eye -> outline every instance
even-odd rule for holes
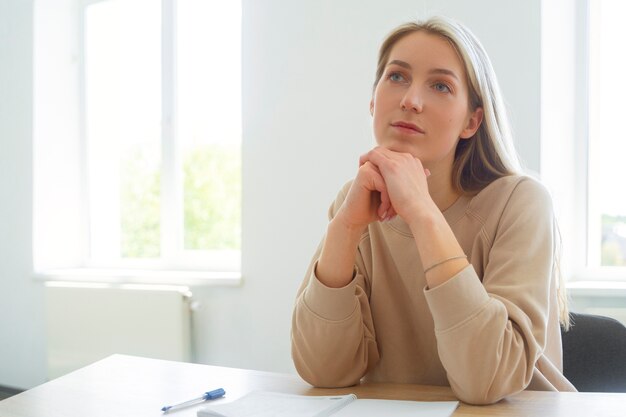
[[[444,93],[449,93],[451,92],[451,88],[446,84],[442,82],[438,82],[433,84],[433,87],[436,91]]]
[[[391,72],[387,77],[390,81],[394,82],[398,82],[398,83],[407,81],[406,80],[406,78],[401,73],[397,72]]]

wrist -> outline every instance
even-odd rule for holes
[[[436,230],[440,222],[442,221],[447,224],[442,213],[433,202],[432,204],[414,211],[414,215],[406,221],[413,234],[415,235],[419,232],[423,233],[426,230]]]
[[[316,275],[319,281],[328,287],[335,288],[345,287],[354,277],[354,272],[357,250],[362,234],[363,228],[356,228],[348,226],[336,219],[332,219],[328,225],[327,232],[325,239],[316,268]]]
[[[351,240],[360,240],[360,237],[368,226],[366,225],[355,224],[346,220],[346,219],[339,214],[331,219],[328,225],[328,233],[336,233],[349,238]]]

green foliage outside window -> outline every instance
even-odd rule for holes
[[[241,246],[241,160],[239,147],[214,144],[195,148],[184,156],[183,165],[184,250],[220,250],[227,249],[238,250]],[[160,256],[160,172],[149,168],[146,152],[137,150],[122,162],[121,213],[122,232],[121,243],[122,258],[154,258]]]
[[[144,148],[140,148],[128,154],[122,161],[121,168],[121,257],[126,258],[154,258],[160,256],[160,185],[161,181],[160,170],[155,169],[153,161],[157,158]]]
[[[626,266],[626,216],[616,216],[602,215],[602,233],[601,266]]]
[[[241,160],[239,147],[213,144],[197,148],[184,157],[184,247],[188,250],[206,250],[241,249]]]

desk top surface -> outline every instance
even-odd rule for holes
[[[226,398],[217,401],[228,401],[240,397],[253,390],[261,390],[310,395],[330,395],[354,393],[360,398],[374,398],[431,401],[456,400],[450,388],[404,384],[379,384],[369,383],[342,389],[320,389],[312,387],[294,375],[158,360],[122,355],[114,355],[0,402],[0,417],[66,417],[163,416],[160,410],[162,406],[180,402],[202,395],[206,391],[221,387],[226,390]],[[626,394],[594,393],[568,393],[525,391],[490,406],[473,406],[461,403],[453,416],[561,416],[565,417],[586,416],[626,416]],[[199,404],[167,414],[176,417],[194,417],[203,405]]]

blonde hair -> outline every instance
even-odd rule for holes
[[[521,174],[522,170],[513,142],[508,116],[493,67],[487,54],[480,42],[466,26],[449,18],[438,16],[424,21],[407,23],[398,27],[389,34],[380,47],[374,89],[382,77],[393,46],[401,39],[410,34],[421,31],[438,36],[446,40],[457,53],[464,66],[469,93],[469,106],[472,111],[479,107],[483,108],[483,120],[478,130],[470,140],[460,140],[457,146],[452,171],[453,186],[462,193],[475,194],[497,179],[508,175]],[[565,328],[569,328],[569,315],[563,278],[560,272],[557,250],[554,270],[558,278],[559,288],[558,292],[560,321]]]

